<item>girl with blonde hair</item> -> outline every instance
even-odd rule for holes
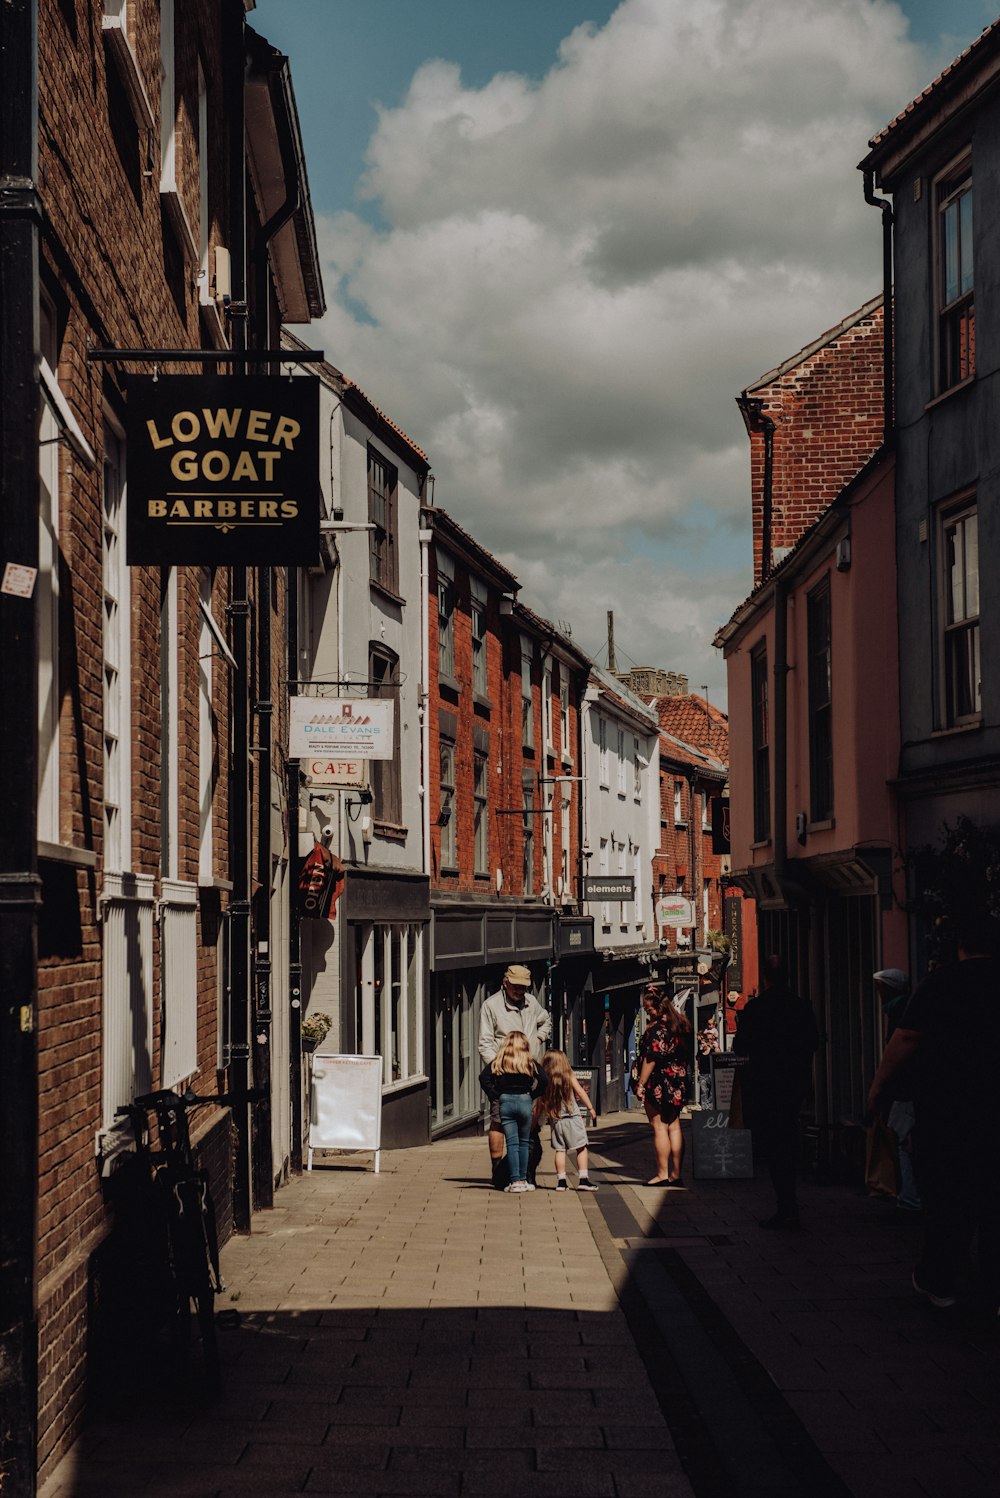
[[[590,1098],[576,1077],[566,1053],[552,1049],[543,1056],[541,1065],[545,1080],[545,1089],[535,1108],[539,1121],[543,1118],[549,1119],[557,1174],[556,1191],[568,1190],[566,1172],[567,1152],[573,1149],[576,1153],[579,1190],[590,1191],[598,1189],[596,1183],[591,1182],[588,1171],[589,1163],[587,1135],[579,1104],[583,1102],[596,1124],[597,1116]]]
[[[482,1069],[480,1080],[483,1090],[491,1101],[498,1101],[501,1127],[505,1136],[511,1179],[504,1191],[518,1193],[536,1189],[526,1180],[532,1116],[532,1102],[544,1090],[544,1078],[532,1055],[529,1041],[523,1031],[515,1030],[506,1035],[495,1058]]]

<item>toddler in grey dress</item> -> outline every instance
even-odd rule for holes
[[[535,1105],[537,1123],[547,1118],[551,1127],[551,1139],[557,1174],[556,1191],[568,1190],[566,1171],[567,1153],[572,1150],[576,1154],[579,1190],[592,1191],[598,1187],[589,1177],[588,1137],[580,1107],[583,1102],[596,1124],[596,1112],[588,1095],[575,1076],[567,1055],[560,1050],[549,1050],[542,1058],[541,1066],[545,1081],[545,1089]]]

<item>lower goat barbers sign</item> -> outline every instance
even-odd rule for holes
[[[310,378],[176,375],[160,377],[131,377],[128,382],[128,477],[125,557],[129,565],[313,565],[319,556],[319,462],[318,381]]]

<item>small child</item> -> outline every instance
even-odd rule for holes
[[[589,1178],[588,1169],[589,1163],[586,1128],[583,1122],[579,1102],[584,1103],[596,1124],[597,1115],[589,1096],[576,1078],[567,1055],[560,1050],[550,1050],[543,1056],[541,1065],[547,1086],[535,1109],[539,1116],[548,1118],[551,1126],[551,1141],[554,1152],[557,1175],[556,1191],[567,1191],[566,1164],[568,1150],[576,1150],[578,1174],[578,1189],[586,1192],[599,1189]]]
[[[480,1079],[483,1090],[491,1101],[498,1100],[501,1126],[506,1140],[511,1179],[504,1191],[518,1193],[536,1189],[526,1180],[532,1117],[532,1103],[544,1089],[545,1079],[533,1057],[528,1039],[523,1032],[515,1030],[507,1033],[495,1058],[481,1070]]]

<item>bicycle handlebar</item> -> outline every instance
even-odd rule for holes
[[[117,1114],[122,1115],[128,1113],[131,1108],[158,1111],[165,1108],[173,1110],[184,1110],[213,1103],[224,1104],[237,1103],[245,1100],[249,1102],[258,1102],[264,1100],[265,1094],[262,1089],[251,1089],[238,1097],[233,1094],[196,1095],[190,1087],[182,1095],[170,1089],[164,1089],[135,1097],[132,1103],[116,1110]]]

